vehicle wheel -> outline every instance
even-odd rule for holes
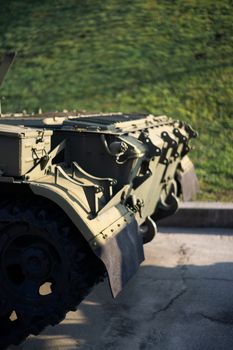
[[[169,184],[170,185],[165,185],[161,193],[160,199],[154,214],[152,215],[152,219],[156,221],[160,220],[175,213],[178,210],[179,206],[179,200],[177,196],[177,184],[176,180],[172,180]]]
[[[42,199],[33,198],[24,200],[19,199],[1,200],[0,205],[0,323],[0,349],[4,349],[11,344],[17,345],[30,334],[38,335],[47,325],[55,325],[64,319],[67,312],[71,310],[75,310],[77,306],[90,291],[92,287],[102,279],[105,274],[105,270],[103,264],[93,253],[84,239],[74,226],[61,210],[50,202]]]
[[[145,221],[139,228],[139,232],[141,235],[143,240],[143,244],[145,244],[151,242],[157,233],[157,228],[156,223],[152,220],[150,216],[148,216]]]

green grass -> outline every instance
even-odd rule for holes
[[[232,6],[230,0],[175,0],[171,1],[141,0],[108,0],[104,1],[90,0],[33,0],[11,0],[5,1],[1,1],[0,23],[0,55],[6,50],[16,49],[19,53],[17,60],[1,90],[1,95],[6,97],[3,105],[4,111],[36,111],[41,107],[44,111],[51,110],[76,109],[94,111],[145,111],[157,114],[164,113],[174,118],[189,121],[199,132],[199,139],[195,141],[195,149],[192,155],[202,187],[198,199],[232,201],[233,197],[233,110],[232,106],[233,90],[232,78],[233,70],[233,25]]]

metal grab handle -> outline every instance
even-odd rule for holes
[[[85,171],[77,162],[73,162],[72,165],[72,176],[74,179],[75,172],[76,170],[82,174],[86,179],[90,179],[100,181],[106,181],[113,185],[117,183],[117,181],[116,179],[108,178],[103,178],[97,177]]]
[[[101,186],[93,184],[85,184],[76,180],[75,180],[69,176],[61,166],[57,165],[55,168],[55,183],[58,184],[59,174],[61,174],[65,179],[78,186],[86,188],[88,187],[92,187],[94,188],[96,193],[103,191],[103,188]]]

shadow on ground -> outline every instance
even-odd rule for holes
[[[169,268],[157,266],[142,266],[137,274],[118,297],[114,301],[111,297],[108,287],[107,281],[98,286],[80,306],[77,312],[68,314],[66,320],[58,326],[47,328],[41,336],[29,338],[26,343],[16,348],[26,350],[48,350],[52,349],[61,350],[148,350],[156,349],[163,350],[233,350],[233,263],[229,262],[198,266],[181,263],[173,268]]]

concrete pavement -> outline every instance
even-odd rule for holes
[[[49,327],[39,337],[30,337],[23,345],[9,348],[14,350],[130,350],[233,350],[233,229],[175,229],[163,228],[153,241],[145,246],[146,259],[136,276],[129,283],[117,299],[113,300],[109,291],[107,281],[99,285],[80,306],[78,311],[69,313],[64,321],[56,327]]]

